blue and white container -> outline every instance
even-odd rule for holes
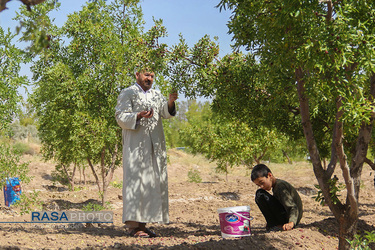
[[[21,187],[20,181],[18,177],[11,177],[13,178],[8,178],[7,177],[6,184],[3,189],[4,191],[4,193],[5,205],[9,207],[17,201],[20,200],[20,196],[22,192]]]

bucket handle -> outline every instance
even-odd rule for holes
[[[249,218],[238,213],[234,211],[230,210],[229,209],[230,212],[235,214],[241,217],[250,221],[254,219],[251,215]]]

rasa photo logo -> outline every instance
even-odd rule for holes
[[[39,212],[31,212],[31,223],[113,223],[113,211],[93,211],[89,212],[85,211],[43,211]]]

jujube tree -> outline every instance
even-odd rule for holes
[[[362,169],[371,137],[374,114],[375,74],[375,21],[375,1],[252,1],[222,0],[218,6],[232,10],[233,14],[228,26],[234,36],[235,46],[250,50],[259,62],[258,72],[253,79],[236,77],[230,82],[223,82],[228,88],[227,94],[237,96],[238,110],[234,115],[241,119],[243,112],[247,112],[249,118],[288,134],[298,139],[303,132],[316,177],[321,188],[326,202],[339,223],[339,249],[349,248],[346,238],[351,240],[356,231],[358,221],[360,181]],[[341,168],[347,192],[346,201],[333,202],[330,193],[330,181],[337,165]],[[237,69],[238,74],[252,68],[252,63]],[[228,91],[241,86],[242,92]],[[221,104],[222,97],[218,95],[217,105]],[[212,78],[222,82],[221,76]],[[324,159],[329,159],[326,165]]]
[[[165,44],[159,42],[160,38],[166,35],[166,30],[161,20],[156,20],[155,25],[145,32],[141,9],[137,0],[132,1],[118,0],[108,4],[104,1],[95,1],[87,4],[81,11],[71,14],[63,27],[59,28],[51,24],[49,29],[44,31],[50,39],[48,45],[39,55],[39,59],[32,68],[34,76],[35,86],[31,99],[37,111],[40,136],[43,146],[43,155],[48,159],[54,159],[60,165],[66,168],[86,162],[92,171],[102,196],[103,204],[105,201],[107,188],[115,168],[121,165],[121,128],[117,125],[114,115],[114,110],[119,92],[134,83],[134,71],[146,68],[157,73],[156,83],[163,92],[169,91],[174,88],[181,88],[174,83],[179,70],[172,70],[179,66],[171,62],[180,58],[190,58],[185,66],[198,65],[201,58],[198,54],[193,56],[179,53],[181,48],[185,46],[183,42],[170,48]],[[20,17],[23,24],[31,23],[29,19],[38,17],[47,19],[50,5],[42,4],[35,7],[35,12],[29,13],[24,8]],[[201,40],[205,49],[211,43],[207,37]]]

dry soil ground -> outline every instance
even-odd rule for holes
[[[7,249],[145,249],[336,249],[338,245],[337,231],[338,226],[329,209],[320,205],[312,198],[317,192],[314,186],[317,182],[314,176],[311,165],[307,162],[288,164],[268,164],[276,176],[293,184],[300,193],[304,206],[304,215],[299,227],[291,231],[266,233],[264,220],[254,201],[255,185],[249,181],[249,171],[244,167],[233,168],[227,176],[214,172],[215,164],[207,162],[203,157],[190,155],[181,151],[169,150],[170,163],[168,167],[169,175],[170,225],[153,224],[149,225],[161,237],[149,239],[132,238],[128,234],[121,221],[122,212],[121,189],[112,184],[109,189],[108,200],[114,213],[114,224],[94,224],[90,228],[84,224],[60,224],[0,223],[0,247]],[[24,159],[31,161],[30,165],[31,173],[34,177],[31,183],[22,186],[24,192],[39,191],[39,199],[44,202],[44,211],[81,210],[83,206],[89,203],[100,203],[96,185],[91,182],[78,191],[69,191],[61,185],[52,186],[51,173],[54,168],[54,163],[44,162],[37,156],[29,156]],[[240,239],[222,239],[217,209],[243,205],[251,206],[251,216],[255,217],[251,224],[251,236]],[[374,223],[375,215],[374,177],[370,168],[366,165],[363,170],[361,196],[359,231],[375,231]],[[4,205],[4,200],[1,196],[0,222],[15,221],[30,221],[31,214],[21,216],[18,208],[7,209]],[[189,182],[188,173],[191,169],[198,170],[203,182],[197,183]],[[120,183],[122,179],[122,169],[117,169],[113,181]],[[341,174],[338,170],[336,174],[342,182]],[[92,176],[87,169],[88,177]]]

